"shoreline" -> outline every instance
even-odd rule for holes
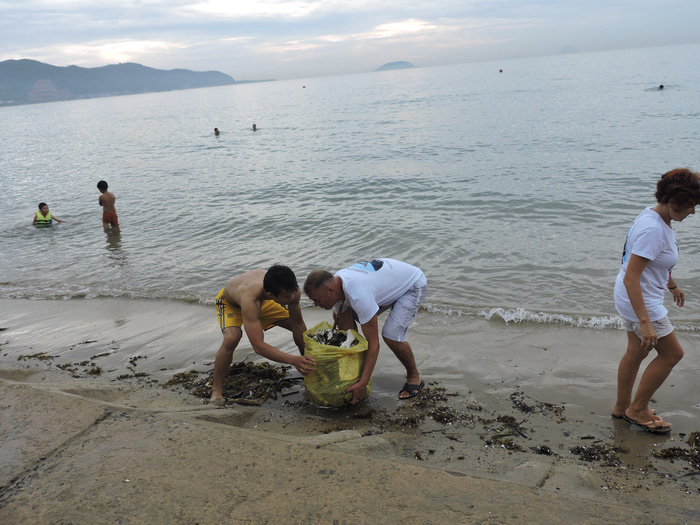
[[[260,406],[231,405],[216,410],[180,387],[161,386],[178,372],[210,370],[221,338],[212,307],[150,301],[93,299],[64,301],[1,300],[0,365],[3,423],[0,444],[0,517],[4,520],[77,523],[99,511],[105,522],[139,523],[148,515],[153,522],[253,522],[308,522],[369,523],[392,517],[437,523],[497,518],[499,522],[533,521],[570,522],[560,505],[575,509],[583,524],[611,519],[692,523],[700,502],[700,473],[686,461],[657,458],[652,453],[676,447],[689,448],[686,440],[700,429],[700,405],[686,406],[696,396],[695,378],[699,367],[698,340],[691,334],[679,334],[687,355],[657,395],[659,412],[675,426],[671,436],[648,435],[609,417],[622,334],[557,326],[516,326],[469,320],[457,327],[441,325],[420,317],[408,334],[428,390],[409,404],[394,399],[403,381],[402,368],[384,345],[373,377],[373,395],[355,407],[337,410],[316,408],[300,387]],[[284,329],[267,331],[265,339],[291,353],[295,347]],[[321,310],[304,310],[308,328],[328,316]],[[233,360],[257,360],[245,339]],[[305,496],[306,508],[294,502],[295,494]],[[602,453],[598,459],[582,459],[595,451]],[[512,498],[492,498],[495,490]],[[53,359],[32,357],[43,352]]]

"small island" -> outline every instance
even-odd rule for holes
[[[376,69],[373,71],[385,71],[389,70],[408,69],[415,68],[415,66],[409,62],[403,61],[397,61],[395,62],[387,63]]]

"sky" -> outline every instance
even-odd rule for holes
[[[366,72],[393,61],[407,61],[419,67],[552,55],[569,46],[584,52],[683,44],[700,42],[697,22],[700,18],[700,0],[689,0],[0,0],[0,60],[28,58],[58,66],[96,67],[131,61],[159,69],[217,70],[230,75],[236,80],[289,79]]]

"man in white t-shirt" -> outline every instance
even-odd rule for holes
[[[304,287],[305,293],[315,304],[327,310],[333,309],[340,330],[355,328],[356,321],[361,325],[363,334],[368,342],[368,351],[360,381],[346,390],[353,394],[351,404],[358,403],[365,391],[378,357],[379,348],[378,315],[391,308],[381,336],[406,369],[406,381],[399,394],[399,399],[413,398],[424,388],[424,382],[420,378],[410,344],[406,340],[406,333],[427,293],[427,279],[420,269],[407,263],[386,258],[357,263],[333,274],[324,270],[313,270],[307,278]]]

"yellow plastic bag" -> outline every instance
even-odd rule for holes
[[[316,364],[315,370],[304,378],[305,385],[316,403],[322,406],[341,407],[347,405],[352,398],[352,393],[345,393],[346,389],[359,381],[364,365],[368,343],[364,337],[354,330],[348,330],[359,343],[349,348],[322,344],[311,338],[311,336],[322,330],[331,330],[332,326],[325,321],[304,333],[305,355],[315,358]],[[371,379],[362,398],[366,398],[371,392]]]

